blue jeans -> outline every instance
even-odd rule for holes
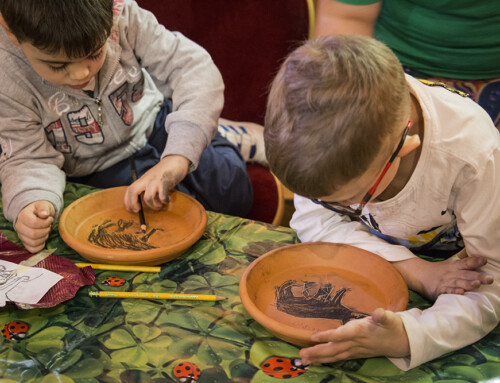
[[[251,207],[253,195],[251,183],[246,170],[246,164],[236,147],[218,133],[203,152],[196,170],[188,174],[174,189],[196,198],[207,210],[243,217],[247,215]],[[166,117],[171,111],[171,101],[165,100],[156,118],[153,131],[146,145],[133,156],[135,161],[137,177],[141,176],[160,161],[160,157],[165,147],[168,137],[164,124]],[[106,169],[87,176],[68,178],[68,181],[81,183],[101,188],[106,188],[130,185],[132,182],[132,178],[129,160],[126,159]]]

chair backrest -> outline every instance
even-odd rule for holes
[[[268,88],[283,58],[295,47],[309,36],[309,22],[312,0],[137,0],[140,6],[153,12],[158,19],[167,29],[180,32],[206,49],[211,55],[222,74],[226,86],[225,95],[225,105],[221,116],[233,120],[263,123]]]

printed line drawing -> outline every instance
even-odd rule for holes
[[[35,276],[27,276],[29,275],[18,276],[16,269],[8,270],[4,265],[0,265],[0,307],[5,306],[6,302],[15,300],[15,298],[9,297],[9,293],[13,293],[17,290],[21,290],[33,288],[32,284],[31,282],[41,276],[42,272]]]

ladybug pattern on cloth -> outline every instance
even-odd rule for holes
[[[180,382],[185,383],[192,383],[198,380],[200,376],[201,372],[197,365],[189,362],[181,362],[174,367],[173,371],[174,375],[178,378]]]
[[[115,277],[109,277],[102,281],[102,284],[114,287],[118,287],[123,286],[126,282],[126,280],[121,278]]]
[[[2,330],[2,334],[5,339],[12,340],[20,340],[24,338],[26,334],[29,329],[29,325],[27,323],[20,321],[13,321],[8,323],[4,326]]]
[[[274,356],[267,359],[261,366],[262,371],[267,375],[271,377],[282,379],[286,379],[293,378],[297,377],[307,372],[308,366],[302,364],[301,359],[278,357]]]

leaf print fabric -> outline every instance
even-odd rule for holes
[[[180,257],[163,265],[160,273],[149,273],[95,270],[95,284],[79,289],[74,298],[51,308],[24,310],[9,306],[0,311],[0,327],[15,321],[25,323],[28,329],[22,337],[0,338],[0,380],[4,382],[33,383],[119,383],[228,382],[275,383],[281,379],[291,379],[295,383],[328,382],[411,382],[470,381],[493,382],[500,374],[500,327],[479,342],[404,373],[385,358],[362,359],[323,365],[301,366],[298,360],[299,348],[277,339],[250,317],[241,303],[238,292],[239,281],[245,269],[255,259],[270,250],[299,242],[291,229],[224,215],[208,212],[208,226],[202,238]],[[223,301],[212,302],[133,299],[98,299],[88,297],[91,290],[111,290],[222,295],[228,298]],[[86,261],[59,239],[57,223],[47,242],[48,249],[55,249],[54,254],[78,262]],[[65,206],[96,189],[68,182],[65,194]],[[292,372],[269,375],[269,362],[280,360],[293,362]],[[20,243],[10,223],[0,215],[0,230],[11,242]],[[430,304],[411,290],[409,307],[425,308]],[[126,281],[113,287],[102,283],[109,278],[118,278]]]

